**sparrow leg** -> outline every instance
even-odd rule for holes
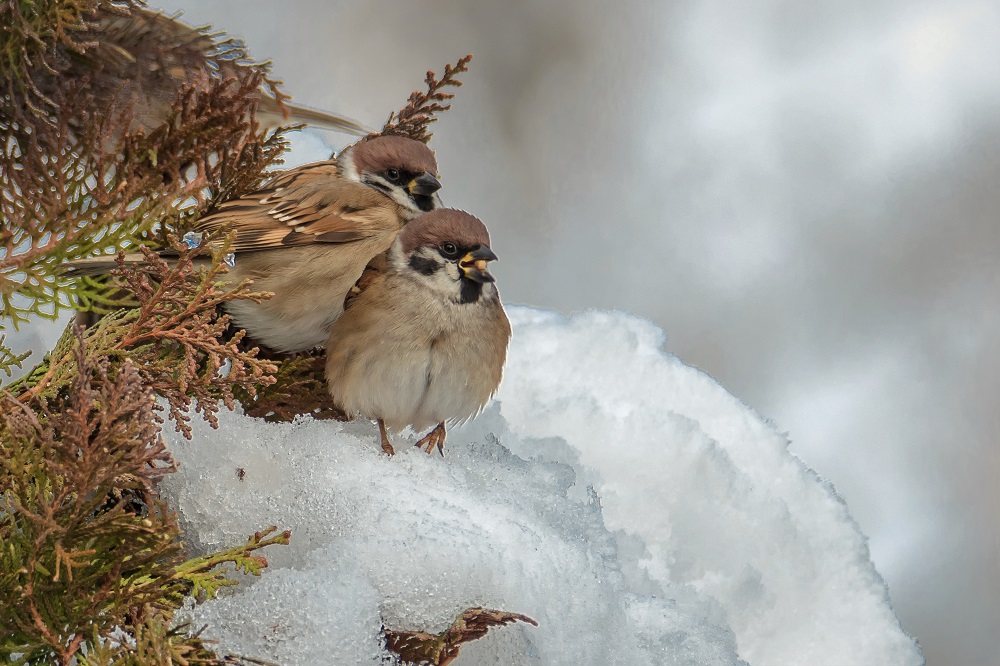
[[[377,420],[381,436],[381,445],[384,452],[391,456],[395,454],[394,449],[389,439],[386,427],[382,418]]]
[[[432,453],[435,447],[443,457],[443,447],[446,436],[445,423],[441,422],[430,432],[414,445],[418,447],[423,447],[428,454]]]

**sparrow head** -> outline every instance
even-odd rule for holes
[[[434,154],[426,144],[409,138],[389,135],[364,139],[344,151],[339,158],[344,173],[349,178],[378,190],[401,205],[410,219],[440,206],[440,200],[437,194],[441,184],[437,177],[437,163]]]
[[[408,275],[451,301],[458,303],[476,303],[482,298],[496,298],[495,279],[487,269],[488,262],[498,258],[490,248],[490,239],[486,226],[476,217],[463,211],[452,209],[436,209],[417,218],[405,226],[398,236],[392,251],[391,260],[398,271]]]

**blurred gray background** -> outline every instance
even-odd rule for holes
[[[432,70],[470,51],[477,55],[452,110],[435,126],[446,204],[473,210],[491,226],[504,299],[568,311],[590,307],[623,309],[648,317],[668,331],[670,352],[709,373],[792,438],[792,450],[837,487],[865,532],[905,629],[919,639],[931,664],[996,664],[1000,617],[1000,492],[998,311],[1000,239],[1000,8],[994,0],[880,0],[717,2],[471,1],[155,0],[151,3],[245,38],[257,58],[274,60],[274,71],[299,102],[337,110],[377,127]]]

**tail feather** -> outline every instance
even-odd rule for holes
[[[67,262],[61,267],[61,271],[65,276],[74,277],[100,275],[108,274],[113,269],[117,267],[116,257],[112,255],[103,255]],[[126,254],[124,258],[126,265],[140,265],[146,263],[144,256],[140,253]]]
[[[283,125],[306,124],[311,126],[344,132],[359,137],[367,135],[373,131],[362,124],[345,116],[286,102],[283,104],[289,112],[288,117],[283,117],[280,111],[270,109],[270,105],[262,104],[258,112],[258,118],[266,125]]]

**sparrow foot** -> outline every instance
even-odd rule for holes
[[[379,419],[377,421],[379,427],[381,438],[381,445],[384,452],[390,456],[394,455],[395,451],[389,439],[386,427],[383,420]]]
[[[436,447],[443,458],[443,447],[446,436],[445,423],[441,422],[430,432],[415,444],[416,447],[422,447],[429,455]]]

